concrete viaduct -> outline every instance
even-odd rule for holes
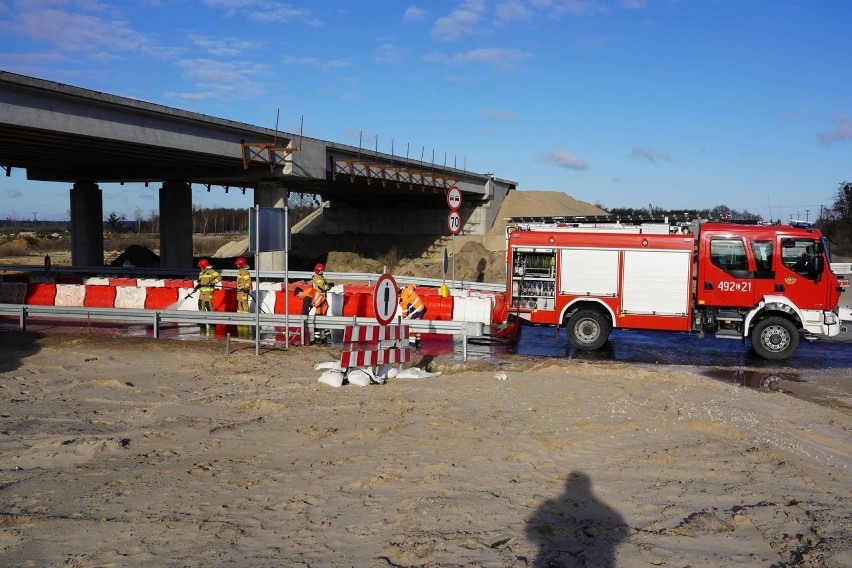
[[[185,268],[192,264],[192,184],[252,190],[255,206],[285,208],[290,192],[318,194],[332,205],[323,215],[324,233],[447,234],[447,189],[456,184],[463,193],[462,221],[464,234],[484,234],[492,226],[503,198],[517,183],[480,174],[297,135],[67,85],[0,71],[0,165],[8,176],[13,168],[25,168],[28,180],[69,183],[73,266],[99,266],[103,264],[103,215],[100,183],[139,182],[160,184],[159,195],[161,268]],[[263,265],[270,270],[283,270],[284,253],[264,253]]]

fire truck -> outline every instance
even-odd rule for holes
[[[601,217],[566,217],[512,218],[507,220],[507,294],[510,314],[536,325],[565,326],[570,341],[579,350],[593,351],[605,345],[613,329],[656,330],[715,334],[717,338],[749,339],[755,352],[763,358],[779,361],[790,357],[799,346],[800,334],[808,339],[837,336],[842,328],[838,316],[839,297],[848,282],[831,272],[828,242],[818,230],[803,222],[784,225],[741,224],[729,221],[708,221]]]

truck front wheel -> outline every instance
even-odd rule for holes
[[[578,349],[586,351],[591,351],[599,349],[607,342],[610,331],[610,324],[606,317],[598,311],[591,309],[581,309],[571,316],[567,325],[567,333],[572,344]]]
[[[772,316],[762,319],[753,327],[750,337],[754,351],[763,358],[771,360],[781,360],[789,358],[797,349],[799,342],[799,335],[798,330],[794,324],[785,318]]]

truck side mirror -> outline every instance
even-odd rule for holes
[[[817,281],[819,281],[825,269],[825,264],[823,256],[820,255],[813,258],[813,272],[818,276]]]

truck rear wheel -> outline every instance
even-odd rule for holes
[[[789,358],[797,349],[799,342],[799,332],[795,325],[785,318],[773,316],[762,319],[753,327],[750,337],[754,351],[763,358],[771,360],[781,360]]]
[[[569,339],[574,346],[578,349],[586,351],[592,351],[601,348],[607,341],[611,329],[610,324],[606,317],[597,310],[589,309],[581,309],[571,316],[566,327]]]

